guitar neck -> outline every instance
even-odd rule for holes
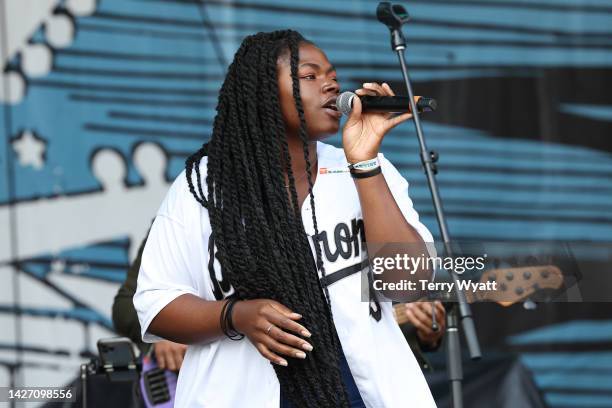
[[[515,268],[504,268],[488,270],[483,273],[479,283],[496,282],[497,289],[491,290],[465,291],[466,298],[469,303],[480,301],[494,302],[503,306],[508,306],[528,298],[540,289],[557,289],[561,287],[563,282],[563,275],[560,269],[554,265],[540,265]],[[405,303],[395,304],[393,310],[395,319],[400,325],[411,322],[405,312]]]

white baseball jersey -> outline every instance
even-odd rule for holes
[[[189,293],[211,301],[222,299],[233,292],[212,252],[209,243],[211,229],[208,213],[190,194],[184,171],[172,185],[159,210],[150,232],[143,255],[134,302],[140,321],[144,342],[154,342],[160,339],[148,332],[149,325],[158,312],[179,296]],[[355,382],[367,407],[374,408],[436,407],[428,386],[414,356],[395,321],[390,303],[381,303],[382,318],[378,321],[369,314],[369,303],[361,301],[361,273],[353,273],[329,285],[329,292],[333,316],[339,338]],[[262,356],[247,338],[237,341],[225,338],[208,343],[189,345],[179,375],[176,397],[176,407],[234,408],[241,407],[278,408],[280,404],[279,383],[271,363]],[[318,226],[322,239],[324,264],[327,276],[362,263],[367,264],[367,254],[360,250],[360,246],[351,244],[363,230],[362,214],[356,186],[349,173],[318,174],[313,188]],[[420,221],[408,195],[408,183],[386,158],[379,154],[383,174],[395,199],[405,218],[419,233],[425,242],[433,242],[432,235]],[[346,167],[347,163],[343,150],[317,141],[318,169]],[[310,237],[314,236],[310,200],[307,196],[301,209],[305,230]],[[200,169],[205,181],[207,159],[202,158]]]

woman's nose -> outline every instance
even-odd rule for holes
[[[326,82],[323,87],[323,92],[326,93],[331,92],[338,93],[339,91],[339,86],[338,82],[334,81],[328,81],[330,82]]]

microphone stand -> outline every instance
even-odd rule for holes
[[[435,152],[428,150],[426,144],[405,60],[404,51],[407,45],[400,27],[411,18],[403,6],[386,2],[380,2],[377,8],[377,18],[389,28],[391,36],[391,48],[397,53],[409,99],[410,106],[413,117],[420,148],[420,157],[426,176],[434,207],[435,213],[447,256],[453,257],[450,237],[435,176],[437,172],[436,163],[439,155]],[[455,271],[451,270],[450,275],[454,283],[457,301],[448,307],[447,318],[447,363],[453,408],[463,408],[462,387],[463,374],[458,323],[460,319],[468,347],[471,359],[475,360],[481,358],[481,353],[470,308],[464,292],[458,286],[458,276]]]

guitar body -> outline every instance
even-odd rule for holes
[[[174,403],[177,381],[177,373],[159,368],[154,358],[150,356],[143,357],[143,366],[140,381],[140,388],[146,408],[170,408],[174,407]]]

